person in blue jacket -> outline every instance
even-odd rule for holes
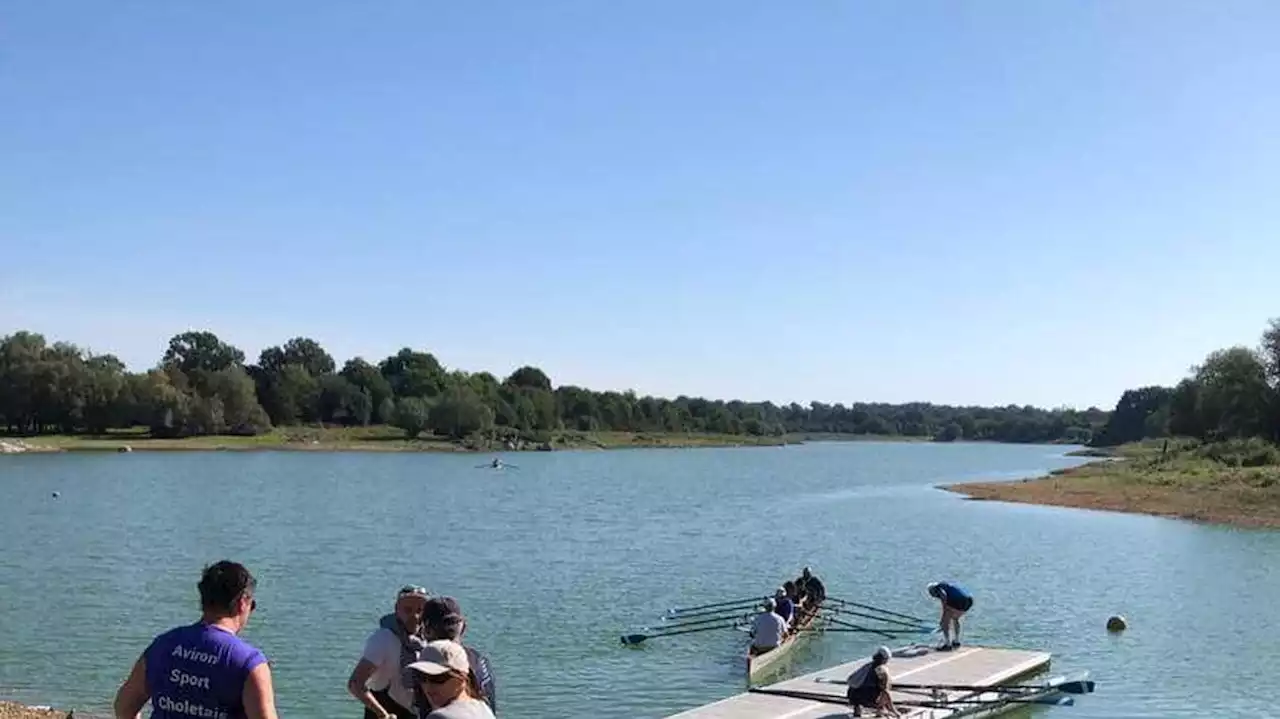
[[[953,582],[934,582],[927,585],[927,594],[941,602],[941,613],[939,628],[943,634],[943,643],[938,648],[942,650],[950,650],[960,647],[960,619],[973,607],[973,597],[963,588]]]

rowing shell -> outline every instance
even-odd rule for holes
[[[749,647],[747,653],[747,678],[749,685],[757,676],[762,674],[787,654],[801,638],[811,632],[801,631],[810,627],[817,618],[822,601],[805,610],[804,614],[798,617],[796,623],[781,644],[777,647],[762,654],[751,655]]]

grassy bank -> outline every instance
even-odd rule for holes
[[[1052,473],[1049,477],[1010,482],[985,482],[948,485],[945,489],[980,499],[1140,513],[1246,527],[1280,528],[1280,449],[1259,439],[1202,445],[1196,443],[1171,441],[1167,448],[1162,441],[1126,445],[1106,452],[1107,459]]]
[[[281,428],[265,434],[249,437],[227,436],[203,436],[174,439],[153,438],[143,430],[109,432],[104,435],[45,435],[25,437],[0,437],[0,441],[32,451],[233,451],[266,450],[321,451],[472,451],[488,452],[509,451],[502,442],[465,440],[459,441],[426,435],[410,440],[399,429],[378,426],[347,428],[337,427],[325,428],[313,427]],[[515,448],[520,450],[607,449],[669,447],[709,447],[772,446],[798,441],[794,438],[690,433],[565,432],[551,433],[540,442],[520,441]]]

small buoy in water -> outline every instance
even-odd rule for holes
[[[56,491],[55,491],[53,492],[52,493],[52,497],[56,499],[60,497],[60,493]]]
[[[1123,616],[1119,615],[1114,615],[1108,618],[1106,626],[1109,632],[1119,632],[1124,631],[1127,627],[1127,622]]]

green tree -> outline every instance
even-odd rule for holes
[[[468,385],[450,387],[432,406],[429,412],[429,427],[434,433],[458,439],[491,429],[494,425],[494,413]]]
[[[1201,421],[1211,439],[1256,436],[1268,433],[1270,410],[1267,404],[1269,393],[1266,367],[1256,352],[1245,347],[1236,347],[1212,352],[1196,370],[1195,378],[1200,387],[1199,407]]]
[[[392,424],[405,432],[406,436],[411,439],[418,436],[430,426],[430,404],[421,397],[402,397],[396,401]]]
[[[445,384],[445,371],[436,358],[430,353],[416,352],[406,347],[380,363],[379,369],[397,397],[435,397],[443,391]]]
[[[348,425],[368,425],[372,411],[372,399],[368,392],[352,383],[342,376],[330,374],[319,378],[319,411],[322,421]]]
[[[376,424],[390,423],[394,409],[394,394],[390,384],[377,368],[359,357],[346,361],[339,374],[352,385],[368,395],[372,409],[369,421]]]
[[[242,351],[229,344],[224,342],[211,332],[205,331],[189,331],[174,336],[170,341],[162,360],[165,365],[173,365],[186,374],[199,370],[214,372],[243,364],[245,357]]]
[[[546,374],[538,368],[530,366],[523,366],[514,371],[506,380],[505,384],[519,388],[538,390],[549,392],[552,390],[552,383]]]

